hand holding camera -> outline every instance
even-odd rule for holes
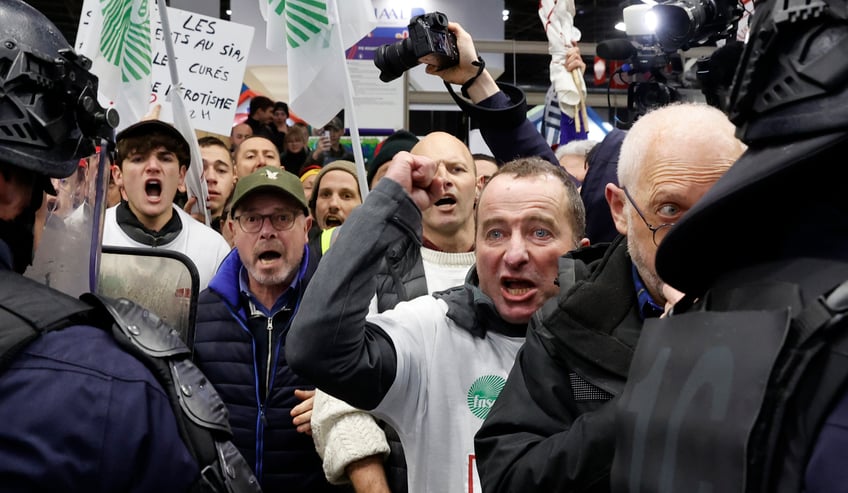
[[[408,27],[408,37],[400,41],[382,46],[375,52],[374,63],[381,70],[380,79],[384,82],[389,82],[402,76],[404,72],[422,63],[442,68],[447,68],[457,64],[460,60],[455,36],[448,28],[448,20],[445,14],[438,12],[433,12],[413,17]]]
[[[460,85],[472,78],[477,74],[478,68],[471,63],[477,60],[478,56],[477,52],[470,34],[461,27],[459,23],[451,22],[448,25],[448,29],[453,35],[456,42],[458,57],[458,62],[454,65],[447,67],[441,67],[436,65],[428,64],[426,68],[426,73],[438,76],[447,82]]]
[[[467,97],[476,103],[498,92],[499,88],[479,58],[470,34],[457,23],[449,22],[445,14],[434,12],[412,18],[409,27],[409,38],[380,47],[375,54],[374,64],[381,70],[380,79],[387,83],[401,76],[405,71],[422,63],[426,64],[426,73],[440,77],[447,83],[467,86]]]

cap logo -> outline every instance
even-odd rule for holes
[[[273,180],[277,180],[278,178],[279,172],[268,170],[267,169],[265,173],[267,178]]]

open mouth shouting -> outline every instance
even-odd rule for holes
[[[258,253],[257,258],[260,265],[264,265],[271,264],[278,260],[282,258],[282,254],[280,252],[273,250],[266,250]]]
[[[162,192],[162,185],[161,180],[157,179],[149,179],[145,181],[145,193],[148,199],[154,202],[158,202],[160,200]]]
[[[334,214],[327,214],[324,219],[324,223],[326,227],[325,229],[331,229],[329,228],[340,226],[344,222],[344,218]]]
[[[521,301],[535,293],[536,288],[535,284],[529,281],[522,279],[503,278],[501,281],[502,290],[504,294],[504,298],[510,301]]]
[[[445,195],[434,203],[435,207],[450,206],[456,205],[457,201],[456,198],[451,195]]]

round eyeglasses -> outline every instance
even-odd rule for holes
[[[242,230],[247,233],[255,233],[261,230],[265,220],[268,219],[275,230],[280,231],[288,230],[293,227],[297,213],[291,212],[278,213],[265,215],[250,213],[245,213],[232,218],[237,221]]]
[[[639,216],[651,232],[654,245],[657,246],[675,223],[666,223],[655,226],[649,223],[645,217],[645,216],[633,199],[625,187],[621,187],[625,195],[628,200],[634,208]]]

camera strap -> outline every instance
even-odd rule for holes
[[[461,87],[461,94],[465,97],[469,99],[468,90],[482,73],[485,68],[485,62],[483,58],[478,55],[477,60],[471,62],[474,66],[478,67],[477,73],[471,78],[466,81]]]

